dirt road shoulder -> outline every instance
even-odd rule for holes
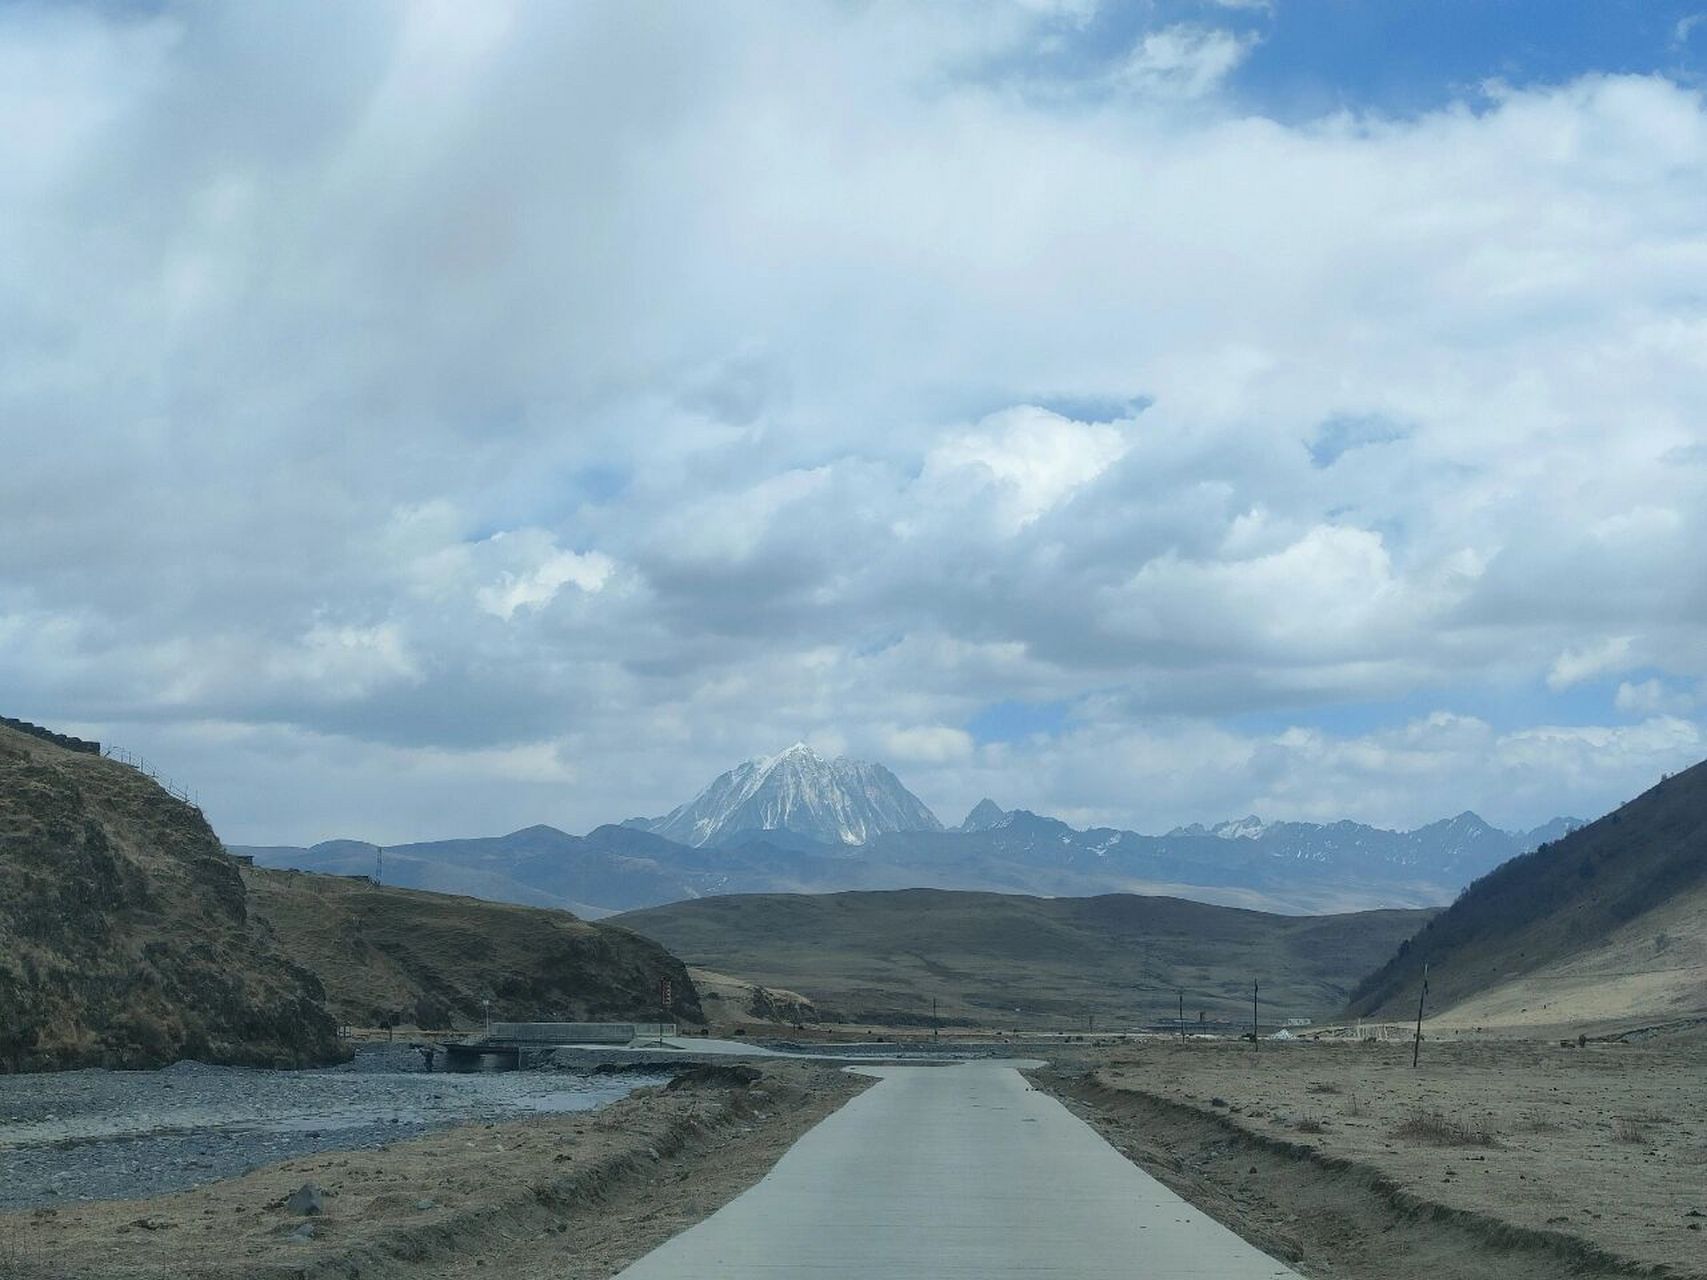
[[[1425,1274],[1445,1280],[1479,1280],[1496,1273],[1506,1280],[1697,1275],[1674,1254],[1670,1266],[1617,1255],[1570,1226],[1542,1230],[1498,1217],[1497,1196],[1474,1208],[1433,1198],[1425,1190],[1392,1177],[1376,1163],[1332,1153],[1311,1139],[1264,1132],[1256,1116],[1231,1113],[1228,1098],[1181,1099],[1164,1082],[1152,1087],[1131,1067],[1071,1066],[1031,1073],[1034,1084],[1054,1094],[1147,1172],[1252,1242],[1310,1277],[1406,1280]],[[1461,1152],[1456,1164],[1476,1159],[1473,1150]]]

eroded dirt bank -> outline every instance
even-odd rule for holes
[[[1553,1043],[1425,1045],[1423,1068],[1411,1070],[1409,1046],[1366,1044],[1239,1045],[1227,1043],[1158,1044],[1085,1053],[1034,1076],[1149,1172],[1307,1275],[1378,1280],[1503,1277],[1701,1276],[1707,1241],[1707,1126],[1699,1108],[1701,1045],[1561,1047]]]
[[[744,1070],[721,1066],[681,1078],[674,1087],[648,1089],[598,1112],[453,1128],[374,1151],[326,1152],[269,1166],[248,1175],[171,1196],[0,1215],[0,1280],[88,1277],[92,1280],[289,1280],[357,1276],[495,1274],[514,1277],[605,1277],[716,1208],[763,1175],[799,1134],[871,1082],[824,1065],[766,1064],[754,1081],[735,1080]],[[286,1199],[307,1182],[322,1190],[322,1214],[293,1214]]]

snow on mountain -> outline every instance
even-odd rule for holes
[[[1244,818],[1220,823],[1210,829],[1209,834],[1224,839],[1259,839],[1267,830],[1269,825],[1254,815],[1249,815]]]
[[[776,755],[751,759],[718,777],[692,800],[660,818],[627,823],[680,843],[695,846],[713,845],[743,833],[772,830],[787,831],[826,843],[862,845],[877,834],[906,831],[942,831],[942,825],[931,811],[882,765],[839,758],[829,761],[801,742]]]
[[[1208,827],[1196,823],[1171,830],[1163,840],[1210,839],[1251,841],[1270,857],[1286,861],[1333,865],[1381,863],[1463,882],[1547,840],[1557,839],[1582,824],[1577,819],[1557,818],[1529,832],[1499,830],[1471,811],[1408,831],[1395,831],[1346,820],[1325,824],[1302,822],[1266,822],[1253,815]]]

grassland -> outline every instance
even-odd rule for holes
[[[1044,1082],[1079,1103],[1110,1140],[1231,1225],[1266,1242],[1314,1276],[1387,1280],[1426,1274],[1448,1280],[1703,1274],[1707,1176],[1707,1125],[1697,1104],[1707,1033],[1699,1030],[1632,1043],[1472,1039],[1424,1043],[1419,1068],[1407,1043],[1296,1041],[1286,1044],[1191,1041],[1063,1052]]]
[[[1283,916],[1167,898],[1126,895],[1053,899],[939,889],[812,895],[739,895],[686,902],[624,914],[613,921],[656,939],[690,963],[808,995],[826,1020],[916,1026],[932,1017],[932,1000],[944,1022],[972,1026],[1087,1027],[1092,1014],[1103,1028],[1176,1016],[1183,990],[1186,1016],[1249,1022],[1252,980],[1259,982],[1264,1024],[1288,1017],[1319,1018],[1341,1009],[1351,986],[1429,918],[1428,910],[1390,910],[1320,917]]]

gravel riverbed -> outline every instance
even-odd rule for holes
[[[534,1071],[463,1075],[424,1072],[420,1056],[406,1047],[364,1046],[353,1063],[325,1070],[280,1071],[214,1067],[189,1062],[152,1072],[80,1071],[35,1075],[0,1075],[0,1210],[55,1206],[82,1201],[143,1198],[243,1174],[259,1166],[319,1151],[372,1149],[453,1124],[510,1120],[528,1115],[593,1110],[668,1077],[666,1073],[603,1075]]]

